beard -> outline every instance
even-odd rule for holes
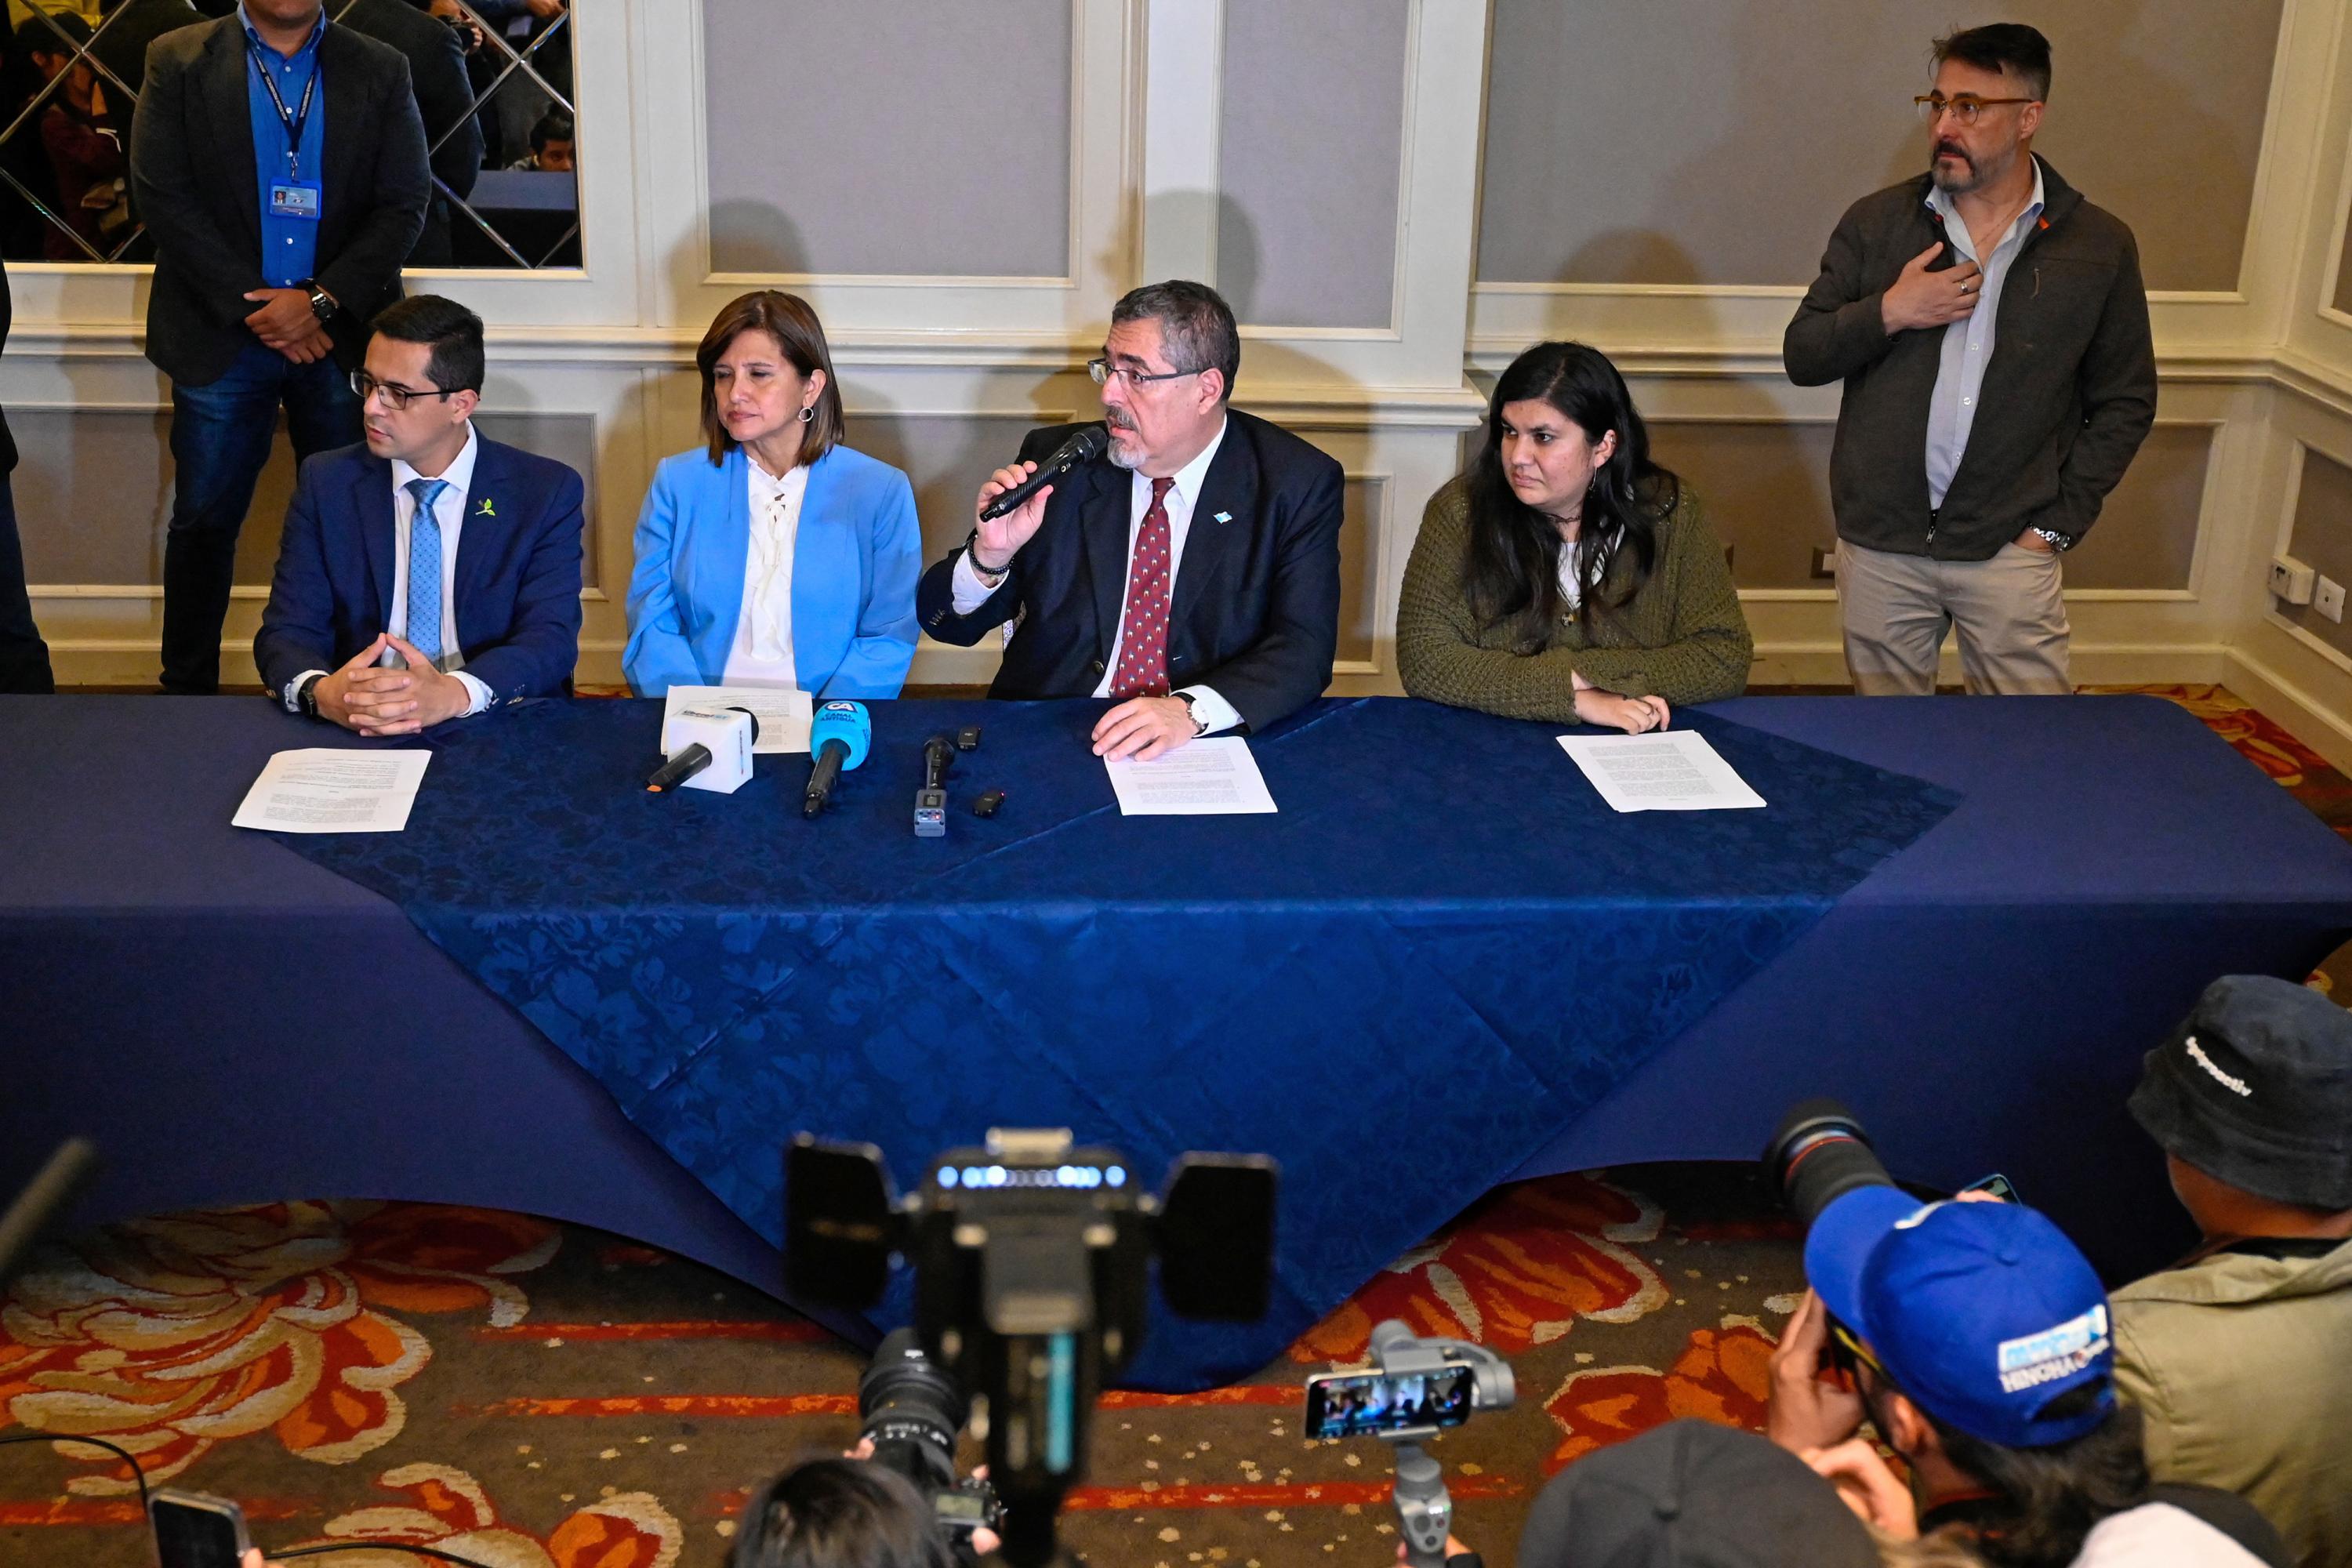
[[[2014,150],[1979,162],[1956,144],[1939,143],[1931,161],[1931,177],[1937,187],[1949,196],[1974,191],[2004,176],[2014,163]],[[1941,160],[1948,153],[1963,165],[1963,173],[1947,176]]]
[[[1113,466],[1125,470],[1135,471],[1145,457],[1139,447],[1123,444],[1114,438],[1110,443],[1107,456]],[[1105,417],[1106,427],[1113,432],[1123,431],[1133,436],[1137,427],[1130,422],[1108,413]]]

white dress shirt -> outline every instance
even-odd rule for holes
[[[441,616],[440,652],[435,667],[465,684],[471,700],[459,717],[478,714],[491,706],[492,693],[484,682],[463,670],[464,658],[457,637],[454,596],[460,536],[478,448],[478,436],[468,422],[465,443],[457,455],[439,475],[424,475],[404,460],[394,458],[390,465],[394,525],[394,582],[385,624],[391,634],[406,638],[409,563],[416,499],[407,487],[420,478],[438,478],[446,483],[436,500],[434,514],[440,530]],[[282,699],[289,711],[300,711],[299,694],[305,681],[327,671],[312,670],[299,674],[285,689]],[[388,647],[377,662],[382,667],[405,667],[400,656]]]
[[[1201,488],[1228,426],[1222,422],[1216,434],[1199,455],[1177,472],[1162,503],[1170,529],[1170,618],[1172,626],[1178,613],[1174,595],[1185,546]],[[1124,631],[1124,610],[1131,584],[1135,547],[1151,502],[1152,480],[1139,470],[1132,473],[1127,577],[1120,595],[1121,616],[1094,697],[1108,698],[1118,665]],[[965,616],[979,608],[1002,583],[992,585],[981,577],[968,550],[960,554],[951,576],[953,611]],[[1193,719],[1211,734],[1239,726],[1243,716],[1212,688],[1196,685],[1176,689],[1192,698]]]
[[[793,689],[797,686],[792,631],[792,584],[797,528],[808,477],[806,465],[796,465],[781,477],[771,476],[747,450],[750,527],[741,605],[721,681],[727,685]]]
[[[2032,197],[1987,258],[1978,258],[1969,225],[1942,189],[1931,184],[1927,205],[1943,219],[1943,232],[1958,255],[1980,267],[1976,302],[1970,315],[1948,324],[1942,342],[1938,374],[1931,394],[1926,446],[1927,476],[1931,509],[1940,508],[1965,454],[1986,371],[1994,352],[1998,310],[2011,264],[2043,211],[2045,192],[2040,160],[2035,156]]]
[[[1573,615],[1580,610],[1581,585],[1577,572],[1577,542],[1573,541],[1563,542],[1559,555],[1558,568],[1558,582],[1568,611]]]

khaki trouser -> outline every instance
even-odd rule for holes
[[[1863,695],[1932,695],[1939,652],[1948,629],[1957,628],[1965,689],[1974,695],[2069,694],[2068,628],[2062,594],[2058,555],[2008,543],[1988,561],[1937,561],[1926,556],[1874,551],[1841,541],[1836,575],[1846,661],[1856,692]]]

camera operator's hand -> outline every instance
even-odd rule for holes
[[[1916,1541],[1919,1533],[1916,1504],[1909,1487],[1895,1477],[1872,1442],[1857,1437],[1825,1449],[1810,1450],[1801,1456],[1818,1474],[1832,1482],[1850,1509],[1879,1531],[1898,1541]]]
[[[1827,1362],[1829,1316],[1812,1291],[1806,1291],[1769,1360],[1770,1384],[1766,1433],[1774,1443],[1801,1456],[1808,1450],[1827,1449],[1853,1436],[1866,1414],[1861,1397]]]
[[[1001,1544],[999,1533],[982,1526],[971,1532],[971,1542],[973,1553],[979,1557],[986,1557],[997,1552]],[[870,1460],[875,1450],[871,1436],[862,1436],[853,1448],[844,1451],[844,1458],[860,1461]],[[975,1480],[985,1481],[989,1468],[982,1465],[973,1468],[972,1477]]]

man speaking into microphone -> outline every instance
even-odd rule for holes
[[[938,641],[970,647],[994,628],[1014,625],[990,696],[1011,700],[1093,697],[1115,700],[1091,733],[1096,755],[1152,759],[1206,733],[1266,728],[1319,695],[1330,679],[1339,600],[1338,534],[1341,518],[1341,469],[1337,461],[1294,435],[1228,405],[1241,353],[1237,327],[1226,302],[1204,284],[1174,280],[1133,289],[1117,303],[1101,354],[1087,365],[1100,390],[1108,451],[1097,457],[1063,450],[1087,426],[1052,426],[1030,433],[1014,465],[998,470],[979,490],[976,525],[966,544],[927,570],[917,592],[920,625]],[[986,517],[992,500],[1075,455],[1071,467],[1001,517]]]

